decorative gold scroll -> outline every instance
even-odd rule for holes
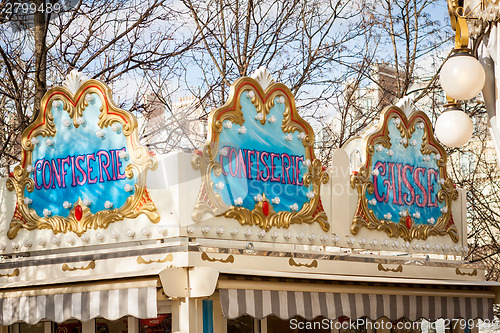
[[[62,270],[65,271],[71,271],[82,270],[86,270],[95,269],[95,262],[93,259],[87,266],[77,267],[68,267],[70,266],[66,263],[62,265]]]
[[[318,267],[318,263],[316,259],[314,259],[311,263],[307,264],[302,263],[298,263],[292,258],[290,258],[289,261],[289,266],[301,267],[312,268],[316,268]]]
[[[12,277],[19,276],[20,272],[20,270],[16,268],[16,269],[13,270],[12,273],[4,274],[0,274],[0,277]]]
[[[229,255],[226,259],[210,258],[206,252],[202,252],[201,257],[202,260],[205,261],[213,262],[230,263],[234,263],[234,259],[235,260],[233,255]]]
[[[147,260],[140,256],[137,259],[137,263],[140,264],[145,264],[160,263],[164,263],[173,261],[173,256],[171,253],[167,255],[166,254],[165,258],[156,260]]]
[[[477,276],[478,272],[477,273],[477,269],[472,270],[474,271],[468,272],[463,272],[458,268],[456,268],[456,272],[455,270],[456,275],[465,276],[471,276],[469,277]]]
[[[445,150],[437,141],[434,136],[431,122],[425,113],[416,110],[407,118],[404,112],[396,106],[388,106],[382,112],[377,130],[365,139],[366,155],[366,163],[350,176],[351,186],[357,189],[358,195],[357,209],[351,227],[351,232],[356,235],[362,227],[383,231],[390,237],[400,237],[407,241],[414,239],[424,240],[433,235],[449,235],[454,242],[458,242],[459,238],[458,231],[453,221],[451,210],[452,201],[458,199],[458,192],[455,188],[452,180],[447,176],[446,165],[447,155]],[[388,127],[391,118],[399,118],[400,122],[397,126],[402,138],[406,140],[405,147],[407,147],[418,122],[424,122],[424,134],[420,151],[423,155],[440,154],[440,159],[436,160],[440,175],[444,182],[437,194],[437,199],[439,203],[445,202],[446,212],[441,215],[434,225],[412,223],[411,228],[407,227],[404,221],[405,217],[401,216],[398,224],[391,221],[377,219],[372,209],[369,208],[366,193],[374,194],[374,186],[370,168],[372,164],[372,158],[375,151],[375,146],[379,144],[388,149],[391,145]]]
[[[398,268],[388,268],[384,267],[380,262],[378,265],[378,269],[379,271],[390,272],[395,272],[395,273],[399,272],[399,273],[403,271],[403,266],[401,264],[396,267]]]
[[[201,170],[202,182],[199,196],[192,213],[193,220],[199,222],[206,213],[235,219],[242,225],[256,225],[267,231],[273,227],[287,228],[292,224],[308,223],[306,224],[318,223],[325,232],[331,229],[326,214],[323,210],[320,197],[320,186],[328,182],[329,176],[323,169],[321,162],[314,157],[314,133],[312,127],[300,117],[296,109],[294,97],[289,88],[280,83],[274,83],[268,86],[265,92],[257,81],[249,77],[244,77],[237,80],[231,87],[228,101],[221,107],[211,112],[209,116],[209,130],[207,144],[193,155],[191,161],[193,168]],[[220,195],[214,191],[214,183],[211,178],[212,172],[216,176],[221,176],[222,168],[216,157],[219,147],[219,135],[223,129],[223,122],[228,120],[235,124],[243,125],[245,121],[241,107],[240,99],[244,92],[253,92],[251,99],[252,104],[256,107],[257,115],[261,115],[260,123],[265,124],[268,115],[275,102],[275,98],[283,98],[285,102],[284,118],[281,127],[284,133],[292,133],[297,131],[305,134],[302,140],[305,151],[305,158],[312,162],[307,173],[303,176],[304,186],[312,186],[315,195],[296,212],[283,211],[275,212],[269,199],[264,197],[262,201],[258,202],[252,210],[239,206],[234,206],[226,204]],[[265,201],[269,206],[269,213],[267,217],[263,212],[263,205]]]
[[[105,84],[96,80],[87,80],[74,95],[64,87],[54,87],[45,94],[41,102],[41,110],[35,121],[24,131],[21,139],[22,153],[21,163],[15,169],[12,177],[7,180],[7,189],[16,192],[17,199],[16,208],[8,233],[10,239],[15,238],[20,229],[32,230],[39,229],[51,229],[55,234],[59,233],[74,232],[80,236],[90,229],[107,228],[109,224],[127,218],[134,218],[141,214],[146,214],[153,223],[157,223],[160,218],[154,203],[151,199],[145,186],[147,169],[155,169],[157,165],[156,159],[152,157],[147,149],[139,143],[137,130],[138,124],[134,115],[119,108],[112,99],[111,89]],[[52,102],[60,99],[63,103],[63,109],[69,114],[75,128],[79,127],[78,121],[88,104],[85,96],[95,93],[102,101],[98,123],[99,128],[110,126],[114,123],[120,123],[122,127],[122,133],[126,136],[130,161],[125,171],[125,175],[130,179],[137,175],[134,192],[121,207],[105,210],[92,214],[88,208],[83,205],[83,214],[79,222],[75,217],[75,208],[78,203],[74,203],[67,217],[59,216],[39,217],[35,211],[27,206],[24,201],[24,191],[32,192],[36,186],[27,169],[32,163],[32,153],[35,147],[30,140],[39,135],[46,137],[55,136],[56,130],[51,111]]]

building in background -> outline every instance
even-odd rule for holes
[[[317,152],[321,159],[326,163],[330,160],[332,151],[337,148],[340,147],[353,137],[360,135],[368,129],[369,130],[378,123],[378,116],[385,106],[396,104],[404,75],[399,74],[399,80],[397,71],[387,63],[382,62],[373,64],[370,69],[370,78],[362,80],[353,78],[344,82],[343,87],[342,102],[339,103],[340,107],[335,113],[331,121],[321,129],[316,139]],[[353,161],[360,158],[353,157]]]

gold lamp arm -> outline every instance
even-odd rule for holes
[[[447,0],[448,10],[450,18],[452,30],[453,29],[455,32],[456,28],[457,17],[456,10],[459,6],[460,7],[458,0]]]
[[[464,49],[468,49],[469,37],[469,33],[467,23],[465,18],[461,16],[457,17],[456,18],[456,25],[455,32],[456,30],[455,41],[455,49],[458,50]]]

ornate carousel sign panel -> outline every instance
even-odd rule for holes
[[[424,240],[433,235],[449,235],[454,242],[458,242],[459,237],[451,212],[452,201],[458,197],[458,193],[446,171],[446,153],[442,146],[435,139],[431,123],[425,113],[417,111],[412,113],[407,117],[399,107],[391,106],[383,110],[378,130],[366,138],[366,163],[351,176],[351,185],[358,191],[358,207],[351,226],[352,233],[357,234],[362,227],[384,231],[391,237],[400,237],[407,241],[414,239]]]
[[[229,99],[226,104],[210,114],[208,144],[192,158],[193,168],[202,170],[202,186],[199,197],[192,215],[194,221],[200,221],[205,214],[237,219],[241,225],[256,225],[267,231],[272,227],[286,228],[295,223],[318,223],[326,232],[330,227],[319,196],[320,186],[328,181],[328,177],[319,160],[315,159],[313,148],[314,134],[311,126],[298,115],[293,95],[285,85],[273,81],[263,70],[257,80],[249,77],[240,78],[232,85]]]
[[[17,200],[15,213],[8,232],[8,238],[14,238],[20,229],[52,229],[54,233],[73,231],[80,236],[88,229],[106,228],[110,223],[137,216],[142,213],[146,214],[152,222],[159,222],[159,217],[144,185],[147,169],[155,167],[156,162],[145,147],[139,146],[137,134],[137,121],[133,115],[117,107],[112,100],[110,88],[97,80],[88,80],[72,92],[70,86],[53,88],[47,92],[42,100],[40,113],[35,121],[24,131],[21,141],[23,151],[20,165],[16,167],[12,177],[7,182],[8,189],[16,192]]]

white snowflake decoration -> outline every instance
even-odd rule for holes
[[[59,109],[62,105],[62,101],[60,100],[54,100],[52,103],[52,107],[55,109]]]
[[[119,152],[119,158],[124,160],[128,159],[129,155],[127,152],[122,150],[122,151]]]
[[[104,138],[105,136],[105,131],[104,131],[101,129],[100,129],[96,131],[96,136],[99,138]]]
[[[114,123],[111,125],[111,129],[115,132],[119,133],[120,129],[120,125],[118,123]]]
[[[219,154],[222,156],[227,157],[229,150],[230,149],[226,146],[219,150]]]
[[[78,117],[77,120],[77,124],[79,125],[83,125],[87,122],[86,121],[83,117]]]
[[[95,102],[95,98],[94,98],[93,94],[89,93],[87,95],[86,93],[85,99],[87,102],[93,104]]]

